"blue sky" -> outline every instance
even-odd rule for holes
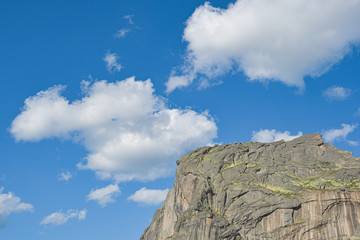
[[[176,159],[195,148],[210,144],[254,141],[269,142],[315,132],[322,133],[325,141],[359,156],[360,88],[360,1],[284,1],[253,0],[245,1],[174,1],[0,1],[0,106],[2,115],[0,122],[0,239],[138,239],[149,224],[153,215],[174,183]]]

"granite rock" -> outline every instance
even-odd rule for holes
[[[161,240],[165,239],[180,240],[195,240],[286,239],[360,239],[360,158],[354,157],[351,153],[336,148],[329,143],[324,143],[320,134],[308,134],[288,142],[282,141],[270,143],[249,142],[244,144],[239,143],[200,148],[185,155],[177,161],[178,167],[174,186],[169,192],[166,199],[161,208],[157,210],[150,225],[141,237],[142,240]]]

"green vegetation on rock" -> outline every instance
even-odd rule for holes
[[[142,240],[165,239],[179,240],[186,239],[209,240],[272,239],[355,239],[360,231],[360,159],[323,141],[320,134],[309,134],[288,142],[282,141],[271,143],[250,142],[243,144],[216,145],[212,147],[199,148],[179,159],[174,188],[170,192],[161,209],[156,212],[152,223],[142,236]]]

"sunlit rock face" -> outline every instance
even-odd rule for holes
[[[329,143],[324,143],[320,134],[309,134],[288,142],[282,141],[267,143],[250,142],[243,144],[216,145],[212,147],[203,147],[189,153],[177,161],[178,166],[175,184],[169,193],[162,207],[156,211],[152,222],[140,239],[145,240],[163,239],[184,240],[235,240],[246,239],[250,240],[273,239],[360,239],[360,158],[353,157],[351,153],[336,148]]]

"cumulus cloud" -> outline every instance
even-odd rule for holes
[[[327,130],[323,132],[323,137],[325,141],[330,142],[342,141],[346,141],[351,145],[355,145],[358,143],[354,141],[349,141],[346,139],[349,133],[353,132],[357,127],[357,125],[341,124],[342,128],[338,129],[333,129]]]
[[[58,181],[59,179],[59,181],[63,181],[67,182],[68,181],[73,177],[71,173],[67,170],[66,171],[62,171],[59,175]]]
[[[31,204],[27,203],[23,203],[20,198],[15,196],[15,194],[11,192],[5,193],[3,193],[4,188],[2,186],[0,189],[0,215],[5,216],[7,216],[13,213],[18,212],[27,211],[31,211],[33,210],[33,206]]]
[[[106,53],[105,57],[103,59],[105,62],[107,66],[108,71],[111,72],[120,71],[122,68],[121,64],[118,63],[118,56],[114,53]]]
[[[323,96],[328,99],[331,100],[344,100],[348,98],[351,94],[351,89],[344,88],[339,86],[334,86],[327,89],[323,92]]]
[[[303,133],[299,131],[297,135],[290,135],[292,134],[288,131],[281,132],[274,129],[271,130],[267,129],[260,129],[262,130],[252,132],[252,141],[261,142],[266,142],[266,143],[283,140],[288,141],[292,140],[303,135]]]
[[[49,225],[47,224],[56,225],[62,225],[66,223],[71,219],[74,219],[83,220],[86,218],[87,210],[85,209],[78,211],[80,210],[72,210],[70,209],[65,212],[61,211],[55,212],[43,218],[43,220],[39,223],[42,225]]]
[[[96,201],[103,207],[107,206],[110,202],[111,203],[115,202],[115,198],[119,195],[121,194],[121,192],[118,185],[116,184],[111,184],[103,188],[95,189],[91,190],[91,191],[87,196],[87,201],[92,200]]]
[[[166,99],[155,95],[151,81],[136,81],[133,77],[125,80],[112,83],[104,81],[99,81],[92,84],[84,84],[85,95],[82,99],[70,102],[60,94],[64,86],[55,86],[26,99],[22,112],[13,120],[10,131],[16,140],[35,141],[53,137],[71,139],[85,145],[90,152],[84,161],[78,164],[78,168],[94,170],[102,179],[113,177],[118,181],[137,179],[142,180],[150,180],[168,175],[169,165],[188,150],[210,143],[216,136],[217,126],[207,112],[198,113],[189,109],[170,109],[165,106]]]
[[[132,201],[149,205],[157,205],[163,202],[165,199],[169,190],[169,189],[160,190],[152,189],[147,189],[145,186],[137,191],[128,198],[128,200],[132,200]]]
[[[289,86],[296,86],[304,89],[304,76],[317,77],[328,71],[333,65],[343,59],[360,41],[360,0],[349,1],[331,0],[326,1],[318,0],[239,0],[224,9],[213,7],[208,2],[196,9],[186,23],[183,38],[188,44],[186,62],[177,74],[171,74],[167,84],[167,91],[170,92],[178,87],[183,87],[193,82],[195,75],[210,79],[232,71],[242,71],[250,80],[267,81],[280,81]]]
[[[118,38],[121,39],[125,38],[125,37],[130,31],[131,30],[127,28],[123,28],[119,30],[118,30],[116,34],[115,33],[114,38]],[[121,70],[121,67],[120,68]]]
[[[4,188],[2,186],[0,189],[0,227],[5,227],[6,223],[6,217],[13,213],[21,212],[26,211],[33,211],[33,207],[31,204],[27,203],[21,202],[21,199],[11,192],[5,193],[3,193]]]

